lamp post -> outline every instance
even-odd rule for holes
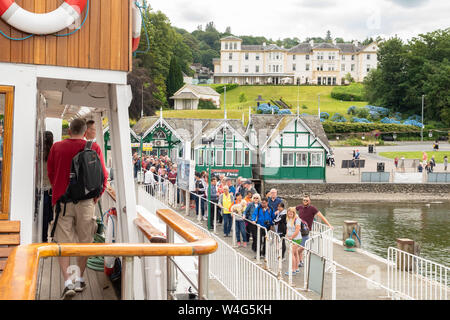
[[[424,122],[424,99],[425,95],[422,95],[422,116],[421,120],[422,124],[421,129],[421,142],[423,142],[423,138]]]
[[[320,93],[318,96],[318,110],[319,120],[320,118],[320,113],[321,115],[320,108]]]
[[[202,144],[208,145],[207,149],[208,169],[208,185],[207,198],[208,202],[207,206],[208,216],[208,229],[210,230],[212,229],[211,222],[211,163],[212,159],[211,154],[211,145],[215,140],[214,138],[204,139],[206,138],[202,139]]]

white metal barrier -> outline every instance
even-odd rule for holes
[[[388,249],[387,282],[387,287],[393,290],[396,294],[388,294],[394,299],[404,297],[417,300],[447,300],[449,291],[448,280],[449,272],[450,268],[445,266],[395,248],[391,247]]]
[[[219,243],[219,248],[214,254],[210,255],[210,274],[216,279],[234,296],[239,300],[288,300],[309,300],[301,294],[287,283],[279,279],[269,272],[265,270],[235,250],[215,235],[210,235]]]

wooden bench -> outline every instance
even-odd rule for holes
[[[7,259],[14,247],[20,244],[20,221],[0,221],[0,275],[5,268]]]

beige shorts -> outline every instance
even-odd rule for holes
[[[93,199],[89,199],[81,201],[76,204],[70,203],[66,203],[66,214],[64,215],[64,204],[61,204],[61,212],[58,219],[55,232],[54,242],[61,243],[92,243],[94,239],[94,235],[97,230],[97,226],[95,212],[95,204]],[[53,227],[53,226],[53,222],[48,229],[50,233]]]

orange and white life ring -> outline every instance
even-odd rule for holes
[[[83,11],[86,5],[87,0],[65,0],[61,6],[52,12],[41,14],[33,13],[23,9],[12,0],[0,0],[0,18],[16,29],[31,34],[43,35],[56,33],[69,27],[80,18]]]
[[[140,9],[137,7],[135,2],[133,1],[132,11],[133,13],[133,19],[132,40],[132,52],[134,52],[138,49],[140,41],[141,30],[142,26],[142,15]],[[139,5],[142,5],[142,0],[138,0]]]

